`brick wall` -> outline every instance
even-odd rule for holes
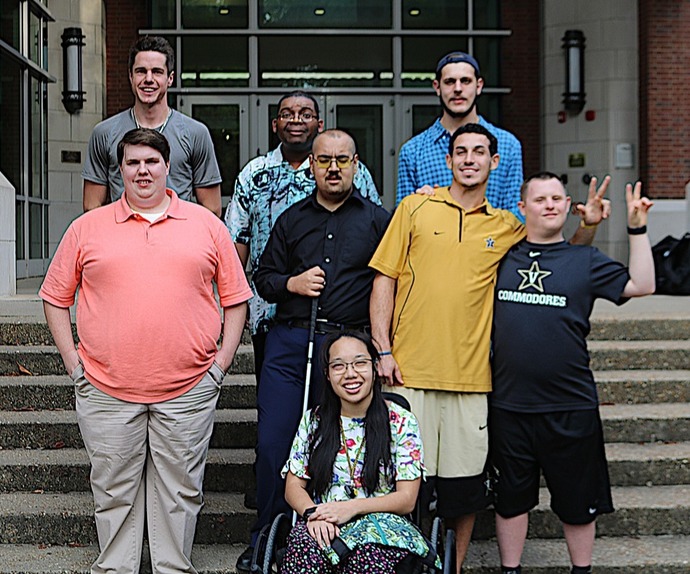
[[[502,126],[515,134],[522,143],[525,175],[541,170],[540,79],[540,0],[503,0],[501,8],[501,26],[512,30],[512,35],[503,41],[501,56],[501,84],[512,89],[511,94],[503,98],[503,119]]]
[[[106,116],[108,117],[129,107],[133,104],[133,95],[129,84],[127,63],[130,46],[137,40],[139,29],[148,27],[148,15],[147,2],[139,0],[106,0],[106,84],[107,88],[106,109]]]
[[[687,39],[687,32],[690,27],[690,2],[675,0],[639,0],[639,21],[640,72],[639,93],[640,147],[640,175],[651,197],[669,199],[685,198],[684,188],[690,178],[690,139],[687,134],[690,127],[690,98],[687,93],[690,82],[690,43]]]

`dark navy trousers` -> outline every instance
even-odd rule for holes
[[[281,512],[289,512],[290,508],[285,500],[285,482],[280,476],[280,472],[285,464],[302,415],[302,406],[305,387],[308,341],[308,330],[277,323],[266,336],[265,352],[258,395],[258,431],[256,469],[258,519],[252,528],[251,545],[255,545],[259,531]],[[323,377],[318,358],[320,345],[324,335],[315,335],[310,391],[310,408],[320,400]]]

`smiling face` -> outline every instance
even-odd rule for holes
[[[150,106],[165,100],[168,88],[173,84],[173,73],[168,71],[166,64],[166,56],[162,53],[154,51],[143,51],[136,54],[130,74],[130,81],[133,93],[138,102]]]
[[[323,120],[319,119],[313,101],[305,97],[288,97],[283,100],[278,111],[277,116],[272,123],[272,127],[282,144],[289,149],[295,151],[308,151],[311,147],[314,139],[323,126]]]
[[[454,118],[461,118],[469,116],[475,111],[476,99],[481,93],[483,86],[483,80],[476,77],[476,72],[470,64],[464,62],[448,63],[441,71],[441,76],[439,80],[434,80],[433,86],[440,100],[444,113]]]
[[[120,167],[124,184],[126,200],[132,209],[142,212],[154,212],[167,202],[166,181],[169,165],[165,163],[163,157],[159,151],[146,145],[125,145],[123,159]]]
[[[328,380],[341,402],[341,410],[344,414],[353,410],[366,412],[372,400],[373,392],[375,366],[364,342],[350,337],[342,337],[333,343],[330,348],[328,366],[327,365]]]
[[[562,231],[569,212],[571,201],[559,179],[550,179],[535,179],[529,182],[524,194],[524,199],[518,203],[519,209],[524,216],[528,240],[541,243],[563,241]]]
[[[499,159],[498,154],[491,155],[489,147],[490,143],[488,138],[484,135],[479,133],[462,133],[455,140],[453,144],[453,154],[446,156],[447,165],[452,171],[454,184],[465,190],[473,190],[486,185],[491,171],[497,167]]]

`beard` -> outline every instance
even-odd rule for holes
[[[474,99],[471,104],[466,111],[462,112],[456,112],[448,108],[441,96],[439,96],[439,100],[444,114],[446,114],[452,118],[457,119],[461,119],[465,118],[469,115],[475,110],[477,98]]]

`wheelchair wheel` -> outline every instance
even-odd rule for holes
[[[275,565],[277,573],[282,562],[282,554],[286,545],[286,540],[292,526],[292,515],[282,514],[276,517],[273,522],[267,536],[261,574],[269,574],[272,570],[272,566]]]
[[[455,574],[457,562],[455,532],[451,529],[446,529],[445,536],[443,554],[443,574]]]

